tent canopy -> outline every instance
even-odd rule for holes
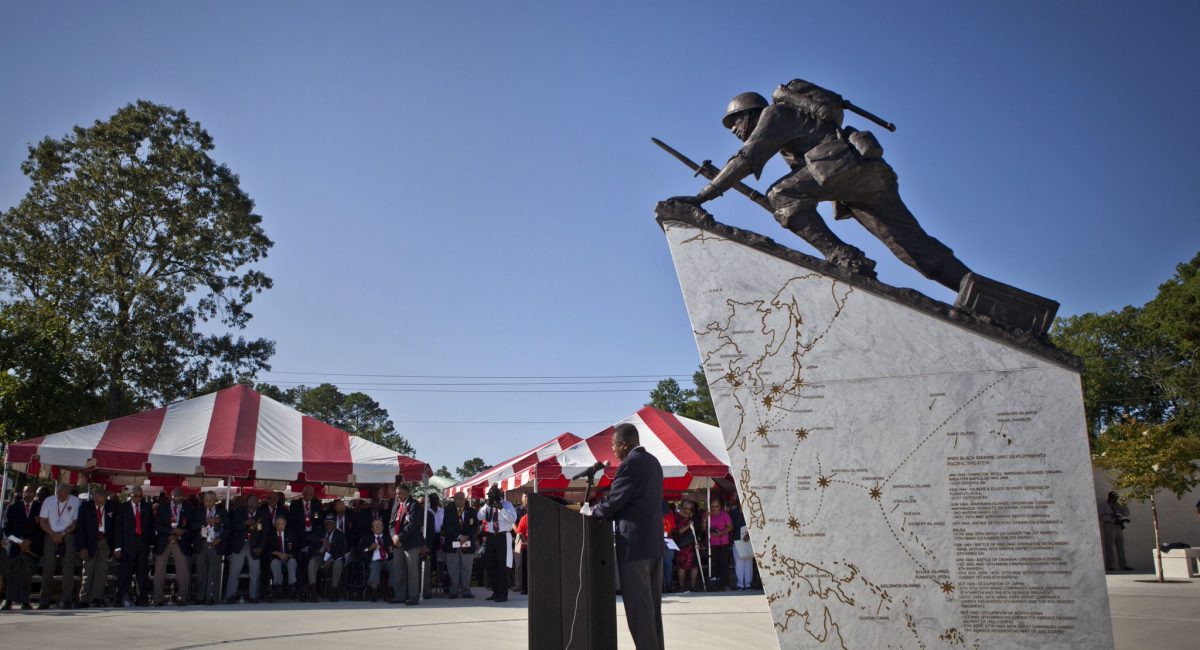
[[[570,433],[563,433],[550,440],[498,464],[447,489],[445,495],[450,496],[462,491],[469,498],[483,498],[489,485],[500,483],[503,490],[507,491],[516,489],[532,480],[534,467],[541,461],[552,457],[566,448],[581,441],[579,437]]]
[[[658,459],[663,468],[665,490],[675,492],[690,489],[697,478],[704,479],[721,478],[730,474],[729,457],[720,428],[647,406],[617,424],[628,422],[637,426],[641,446]],[[571,477],[587,469],[597,462],[610,462],[597,482],[598,487],[608,486],[615,474],[620,462],[611,447],[615,424],[549,458],[538,463],[534,470],[537,480],[538,489],[561,490],[571,486]]]
[[[246,386],[240,385],[156,409],[12,444],[6,458],[18,471],[51,473],[55,470],[85,471],[97,475],[233,477],[238,484],[256,481],[332,483],[336,484],[391,483],[398,479],[416,481],[432,474],[429,465],[353,435],[305,415]]]

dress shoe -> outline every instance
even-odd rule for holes
[[[415,606],[419,604],[419,601],[414,599],[410,599],[405,601],[405,605],[408,606]]]
[[[68,610],[75,608],[75,604],[71,601],[63,601],[60,606],[61,609]]]
[[[470,591],[466,591],[462,593],[462,597],[465,598],[471,598],[471,599],[475,598],[474,593]]]
[[[495,592],[494,592],[487,596],[485,600],[492,601],[496,600],[497,596]]]
[[[392,597],[394,598],[388,598],[386,602],[390,604],[398,604],[404,601],[401,600],[403,599]]]
[[[459,598],[459,594],[455,594],[451,593],[453,594],[449,594],[448,598],[451,599],[455,599]]]
[[[21,604],[21,610],[25,611],[32,610],[35,608],[28,602]]]
[[[97,599],[92,601],[91,606],[97,608],[102,608],[106,605],[105,601],[101,599]]]
[[[508,597],[506,596],[501,596],[493,599],[492,598],[493,602],[497,603],[501,603],[508,602]]]
[[[255,598],[250,598],[248,601],[249,604],[257,604],[260,602],[259,599]]]
[[[37,610],[42,611],[52,608],[50,607],[52,606],[46,603],[40,603],[37,608]]]
[[[205,605],[208,606],[214,606],[217,602],[213,599],[209,599],[205,601]]]
[[[90,604],[86,601],[81,601],[75,606],[79,609],[85,609],[89,608]]]

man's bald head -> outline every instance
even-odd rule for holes
[[[617,425],[614,430],[614,441],[628,445],[632,449],[640,445],[638,429],[633,424],[626,422]]]

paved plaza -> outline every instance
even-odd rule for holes
[[[325,648],[334,643],[354,648],[443,647],[453,639],[488,640],[485,646],[492,650],[523,649],[527,647],[526,599],[518,596],[499,606],[486,602],[481,591],[475,601],[434,599],[417,608],[357,602],[255,605],[137,609],[115,609],[0,613],[0,647],[8,649],[40,649],[79,647],[113,648],[121,650],[210,648]],[[1194,650],[1200,637],[1200,582],[1159,584],[1147,583],[1149,575],[1120,575],[1107,578],[1118,650]],[[707,648],[774,648],[776,643],[765,598],[760,592],[744,593],[669,595],[664,599],[664,623],[669,647],[697,650]],[[620,648],[634,648],[618,606],[620,618]]]

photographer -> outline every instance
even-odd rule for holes
[[[493,485],[488,491],[486,504],[479,512],[479,521],[483,524],[485,533],[484,550],[485,571],[488,579],[488,586],[492,591],[492,595],[487,599],[496,602],[507,602],[509,589],[508,570],[513,564],[512,530],[516,521],[516,512],[512,504],[507,501],[497,485]]]
[[[1126,525],[1130,520],[1128,507],[1119,502],[1117,492],[1111,490],[1107,496],[1107,500],[1099,504],[1099,515],[1102,526],[1102,534],[1103,554],[1107,571],[1114,571],[1113,554],[1114,545],[1116,558],[1121,570],[1132,570],[1126,562],[1123,531]]]

